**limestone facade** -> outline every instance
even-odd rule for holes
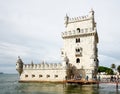
[[[66,79],[70,79],[74,77],[80,77],[84,78],[88,75],[89,79],[93,79],[97,74],[97,69],[99,64],[98,57],[98,47],[97,49],[98,38],[95,20],[94,19],[94,12],[92,9],[87,16],[86,16],[71,18],[66,15],[65,20],[65,30],[66,31],[62,32],[63,43],[63,47],[61,50],[61,55],[62,59],[61,63],[50,64],[48,63],[43,62],[39,64],[33,64],[35,63],[28,64],[24,64],[20,57],[18,59],[16,65],[16,69],[19,73],[20,79],[20,81],[50,81],[54,82],[57,81],[57,82],[61,81],[65,81]]]
[[[84,74],[80,74],[85,77],[85,76],[89,76],[90,80],[91,79],[94,77],[96,77],[98,65],[98,47],[97,49],[98,38],[96,26],[96,23],[94,19],[94,12],[92,9],[87,16],[77,17],[73,18],[69,18],[66,14],[65,20],[65,24],[66,30],[62,33],[63,43],[63,48],[61,50],[61,55],[64,59],[65,56],[67,56],[69,60],[69,63],[76,67],[76,69],[83,69],[85,71]]]

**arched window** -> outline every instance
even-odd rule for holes
[[[78,42],[80,43],[80,38],[78,38]]]
[[[76,37],[76,39],[76,44],[78,41]]]
[[[76,48],[76,52],[80,52],[80,49],[78,48]]]
[[[77,28],[77,30],[80,34],[80,28]]]
[[[80,59],[78,57],[76,60],[76,63],[80,63]]]
[[[76,38],[76,43],[80,43],[80,38]]]

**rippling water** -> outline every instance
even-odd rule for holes
[[[96,85],[82,85],[84,86],[76,85],[69,85],[54,83],[18,83],[18,75],[14,74],[0,74],[0,94],[120,94],[120,86],[119,84],[119,88],[117,91],[114,84],[100,84],[99,88],[98,89]]]

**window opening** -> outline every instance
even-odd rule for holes
[[[80,63],[80,59],[78,57],[76,60],[76,63]]]

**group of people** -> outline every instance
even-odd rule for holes
[[[119,76],[113,76],[113,74],[110,78],[110,82],[119,82]]]
[[[80,76],[75,76],[70,78],[73,78],[75,80],[81,80],[82,78],[81,74]],[[100,77],[99,75],[97,79],[96,75],[94,78],[93,76],[93,80],[97,80],[100,81]],[[89,76],[87,74],[85,77],[86,82],[87,81],[89,80]]]

